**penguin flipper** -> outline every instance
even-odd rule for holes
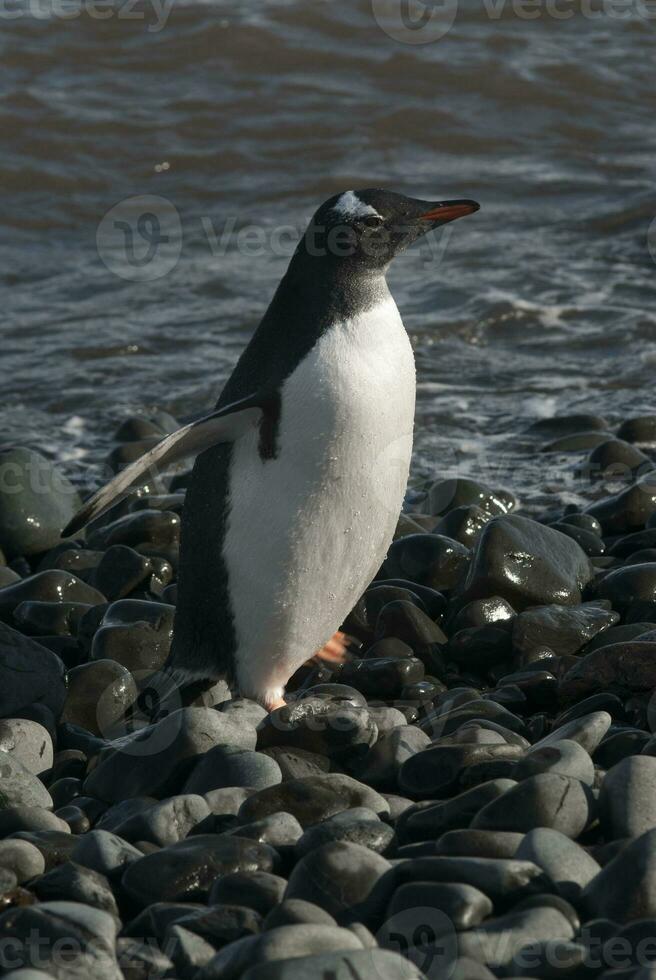
[[[191,456],[195,456],[217,444],[234,441],[249,428],[259,423],[263,416],[263,407],[257,396],[252,396],[230,404],[180,428],[167,436],[141,457],[122,470],[107,484],[95,493],[76,514],[60,534],[63,538],[71,536],[123,499],[130,491],[164,468]]]

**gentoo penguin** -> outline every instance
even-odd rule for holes
[[[186,456],[197,455],[183,510],[177,605],[171,654],[164,669],[177,684],[224,678],[243,696],[257,700],[269,710],[281,705],[286,683],[299,666],[323,648],[335,651],[331,639],[384,560],[400,513],[410,466],[415,399],[415,369],[412,348],[384,275],[394,256],[432,229],[479,210],[476,201],[456,200],[433,203],[378,189],[347,191],[328,199],[314,215],[263,318],[223,390],[214,412],[172,433],[93,496],[63,532],[67,536],[106,510],[150,474]]]

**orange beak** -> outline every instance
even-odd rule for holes
[[[476,202],[472,200],[458,200],[454,201],[447,201],[437,204],[428,211],[420,216],[421,219],[433,222],[437,222],[441,225],[476,212],[480,209],[480,205]]]

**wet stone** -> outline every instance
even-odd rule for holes
[[[493,596],[486,598],[473,600],[461,608],[457,614],[452,624],[452,632],[456,633],[462,629],[485,626],[487,625],[508,626],[515,617],[516,613],[510,604],[504,599],[498,596]]]
[[[272,711],[258,726],[258,748],[262,749],[277,745],[296,747],[338,758],[346,756],[351,760],[364,755],[375,742],[378,734],[376,726],[365,708],[355,707],[319,697],[307,697]]]
[[[357,844],[384,855],[391,850],[395,842],[395,835],[393,827],[381,821],[374,812],[365,808],[352,808],[341,812],[320,823],[309,826],[295,845],[295,853],[299,859],[324,844],[341,841]]]
[[[617,437],[631,443],[647,445],[654,445],[656,442],[656,416],[652,415],[645,415],[632,418],[625,420],[618,429]]]
[[[470,550],[459,542],[439,534],[416,534],[406,536],[396,541],[391,545],[382,568],[382,577],[394,579],[405,579],[418,584],[427,586],[439,592],[453,589],[460,579],[467,566],[470,556]]]
[[[79,726],[95,735],[111,737],[115,725],[120,724],[127,710],[136,700],[138,692],[134,679],[128,670],[112,660],[101,660],[82,664],[68,672],[68,692],[62,715],[62,720]]]
[[[338,680],[354,687],[365,695],[378,698],[393,698],[400,695],[404,686],[423,680],[425,671],[423,663],[415,657],[405,658],[392,657],[375,659],[370,656],[366,659],[353,660],[343,665],[336,675]]]
[[[266,845],[232,836],[202,835],[192,837],[132,862],[123,875],[122,884],[129,896],[138,904],[145,906],[155,901],[202,901],[206,899],[213,882],[218,876],[240,871],[273,871],[277,861],[276,851]]]
[[[68,861],[41,875],[30,887],[41,901],[60,900],[79,902],[105,911],[118,918],[118,908],[107,877],[94,869],[78,864],[72,861]]]
[[[240,822],[228,832],[237,836],[256,840],[274,847],[282,855],[289,851],[298,841],[303,834],[303,830],[297,819],[291,814],[283,812],[277,812],[264,817],[259,820],[244,824]]]
[[[135,547],[145,543],[156,545],[178,544],[180,528],[180,515],[171,512],[152,510],[144,510],[124,516],[87,534],[87,545],[92,549],[106,550],[114,545],[120,544]]]
[[[623,698],[631,693],[652,691],[656,686],[656,642],[643,642],[639,640],[617,643],[600,648],[585,656],[566,673],[560,684],[560,695],[562,703],[570,703],[599,692],[612,692]]]
[[[104,595],[69,572],[52,569],[32,575],[4,588],[0,589],[0,620],[11,625],[14,613],[21,603],[28,601],[57,602],[72,602],[95,605],[104,601]]]
[[[513,645],[518,655],[522,657],[537,646],[545,645],[551,648],[557,655],[576,654],[591,640],[598,634],[619,621],[619,615],[615,612],[592,603],[586,603],[579,606],[567,607],[560,605],[551,605],[534,607],[519,614],[513,622]]]
[[[464,628],[452,635],[449,644],[448,653],[449,659],[464,669],[485,672],[491,668],[510,660],[512,653],[511,636],[507,629],[487,625],[478,627]]]
[[[455,508],[447,513],[437,524],[433,529],[434,533],[444,536],[459,542],[470,549],[492,515],[476,505],[469,505]]]
[[[84,614],[93,607],[87,603],[75,602],[59,602],[23,601],[15,608],[13,616],[15,623],[24,634],[39,636],[51,635],[64,636],[76,635],[78,623]]]
[[[462,591],[465,601],[497,595],[505,599],[516,609],[521,610],[530,606],[551,604],[576,605],[581,604],[581,591],[592,577],[592,567],[588,558],[575,541],[557,531],[529,519],[513,515],[494,518],[486,527],[478,540]]]
[[[241,821],[253,821],[279,811],[291,813],[304,828],[327,819],[338,812],[354,807],[365,806],[381,816],[389,813],[389,805],[381,795],[366,785],[346,775],[334,773],[285,781],[279,785],[256,792],[243,802],[238,813]]]
[[[410,602],[394,601],[384,606],[377,619],[375,635],[377,640],[392,639],[406,643],[428,671],[440,678],[445,677],[446,665],[444,655],[448,639],[440,627],[424,613]]]
[[[609,572],[598,585],[596,591],[598,596],[609,600],[616,609],[625,610],[632,604],[639,601],[652,602],[656,600],[656,563],[647,562],[635,565],[629,565]]]
[[[605,534],[625,534],[643,529],[649,519],[656,511],[656,480],[653,473],[649,472],[636,483],[611,497],[606,497],[590,505],[586,512],[595,517],[601,524]]]
[[[125,545],[113,545],[103,555],[93,577],[94,585],[111,601],[123,598],[140,587],[158,594],[171,580],[173,574],[171,566],[165,562],[156,564],[154,560],[138,553],[133,549]]]
[[[0,450],[0,546],[9,559],[15,556],[30,556],[46,551],[59,543],[62,528],[69,522],[81,504],[80,497],[71,483],[55,465],[39,453],[22,447]]]

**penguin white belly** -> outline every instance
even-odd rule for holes
[[[241,693],[269,704],[280,697],[291,674],[331,638],[377,571],[390,544],[402,504],[410,465],[415,402],[415,369],[412,348],[392,297],[365,313],[330,327],[283,385],[276,458],[262,460],[258,453],[259,430],[254,429],[234,443],[229,478],[229,511],[223,546],[236,639],[235,670]]]

